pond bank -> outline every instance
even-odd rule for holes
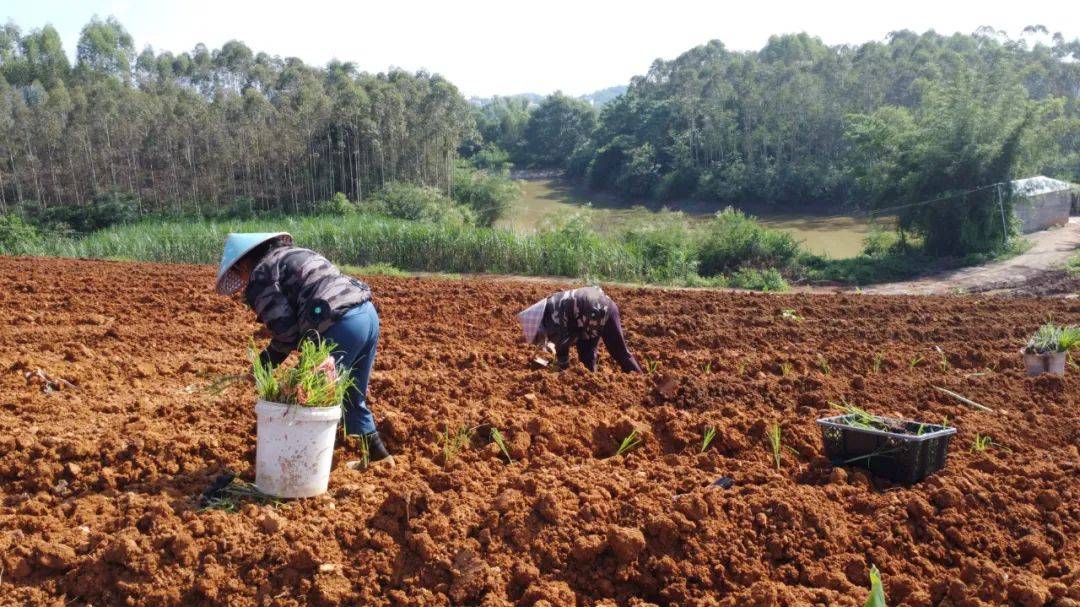
[[[535,230],[548,216],[584,211],[590,215],[597,230],[603,232],[614,232],[632,223],[654,219],[658,210],[653,203],[628,201],[605,193],[586,192],[569,184],[555,175],[524,173],[513,174],[520,182],[523,192],[522,199],[495,225],[503,227],[527,231]],[[763,226],[788,233],[800,241],[809,252],[834,258],[847,258],[856,256],[862,251],[863,241],[871,230],[869,218],[843,215],[819,215],[778,212],[754,206],[742,208],[746,212],[754,215]],[[667,206],[670,210],[683,212],[691,226],[708,221],[718,209],[713,205],[697,202],[679,202]]]

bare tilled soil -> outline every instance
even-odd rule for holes
[[[646,377],[618,374],[606,354],[600,373],[530,368],[513,314],[555,288],[550,284],[500,281],[374,278],[384,335],[371,388],[372,404],[398,465],[394,469],[349,470],[357,446],[339,441],[328,495],[279,507],[245,504],[237,512],[199,511],[199,495],[225,468],[253,481],[255,425],[253,388],[240,383],[215,396],[205,389],[216,377],[246,372],[245,347],[257,326],[247,308],[212,293],[210,267],[5,258],[0,264],[0,604],[9,605],[673,605],[863,605],[871,563],[881,569],[890,605],[1080,605],[1080,370],[1062,377],[1025,377],[1017,350],[1026,337],[1050,313],[1058,323],[1080,322],[1080,300],[842,295],[769,295],[611,288],[636,355],[658,361],[658,371]],[[877,413],[957,426],[946,469],[910,488],[873,481],[860,471],[829,467],[815,421],[842,399]],[[435,435],[460,425],[478,427],[471,446],[446,462]],[[764,433],[779,422],[786,448],[778,470]],[[491,424],[507,436],[511,465],[487,439]],[[626,455],[613,456],[619,442],[636,428],[644,442]],[[995,410],[987,414],[933,389],[945,387]],[[994,442],[985,452],[971,449],[977,432]],[[717,428],[710,449],[699,453],[705,428]],[[729,489],[712,485],[721,476],[734,480]]]

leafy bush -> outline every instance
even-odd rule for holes
[[[376,212],[395,218],[455,225],[475,224],[475,215],[471,209],[454,203],[436,188],[400,182],[388,182],[368,202],[368,207]]]
[[[1075,275],[1080,275],[1080,251],[1068,259],[1066,263],[1066,269],[1070,274]]]
[[[469,162],[478,169],[496,171],[500,172],[505,170],[509,170],[512,165],[509,153],[498,146],[490,143],[484,146],[469,158]]]
[[[133,195],[124,193],[107,193],[95,198],[90,204],[57,206],[45,208],[39,207],[26,207],[26,212],[30,220],[38,226],[55,231],[62,231],[66,228],[85,234],[115,225],[133,222],[139,217],[138,199]]]
[[[13,214],[0,215],[0,253],[8,254],[21,252],[28,245],[37,242],[40,236],[38,230],[32,225],[24,221],[20,216]]]
[[[453,198],[455,202],[466,205],[475,215],[477,225],[491,226],[507,212],[510,208],[521,196],[521,190],[517,183],[509,178],[507,174],[478,170],[473,170],[466,167],[458,167],[454,174],[453,191]]]
[[[752,268],[742,268],[729,278],[728,283],[731,287],[769,292],[780,292],[788,290],[789,286],[787,282],[775,268],[769,268],[765,270],[760,270]]]
[[[863,242],[863,254],[870,257],[880,258],[892,252],[900,240],[894,231],[887,230],[878,224],[874,223]]]
[[[643,264],[643,271],[650,281],[657,282],[671,281],[697,273],[697,262],[694,237],[690,232],[682,213],[663,212],[648,221],[641,221],[627,228],[621,233],[620,238],[630,252],[640,258]]]
[[[798,243],[788,234],[765,228],[744,213],[729,207],[716,215],[707,228],[699,248],[699,269],[702,275],[709,276],[734,271],[744,267],[787,269],[796,262],[800,251]]]
[[[341,192],[337,192],[332,196],[330,200],[318,202],[315,206],[315,213],[326,215],[345,215],[359,211],[358,205],[352,202]]]
[[[257,217],[259,213],[255,205],[255,201],[249,197],[237,197],[228,205],[220,209],[211,210],[206,217],[220,219],[251,219]]]

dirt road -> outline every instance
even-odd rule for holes
[[[1077,281],[1060,269],[1070,255],[1080,247],[1080,217],[1073,217],[1067,226],[1027,235],[1033,246],[1024,253],[1004,261],[950,271],[910,281],[885,284],[863,288],[864,292],[879,294],[925,295],[964,292],[985,292],[1006,294],[1015,293],[1033,295],[1071,293],[1076,297]]]

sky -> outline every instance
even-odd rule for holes
[[[378,72],[392,67],[437,72],[452,81],[467,97],[561,91],[575,96],[629,81],[632,76],[646,72],[656,58],[670,59],[699,44],[718,38],[732,50],[759,50],[772,34],[808,32],[830,45],[884,40],[890,31],[903,30],[970,33],[985,24],[1017,38],[1025,25],[1041,24],[1070,38],[1080,37],[1080,0],[977,1],[929,0],[881,1],[816,0],[747,2],[666,0],[649,2],[582,0],[534,0],[530,2],[462,0],[422,2],[414,0],[347,1],[295,0],[186,0],[179,2],[120,0],[0,0],[0,20],[14,20],[24,31],[51,23],[60,33],[69,54],[74,55],[80,29],[93,15],[117,17],[132,35],[139,50],[149,44],[159,51],[183,52],[201,41],[214,49],[235,38],[257,51],[296,57],[318,66],[334,58],[355,63],[363,71]]]

